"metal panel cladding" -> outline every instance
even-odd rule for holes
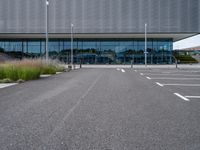
[[[148,32],[155,33],[200,33],[200,0],[50,0],[49,13],[49,32],[54,33],[70,33],[70,25],[72,22],[75,26],[75,32],[80,33],[144,33],[144,24],[148,23]],[[45,33],[45,10],[46,0],[0,0],[0,33]]]

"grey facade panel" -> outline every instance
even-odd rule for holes
[[[198,13],[197,18],[200,18],[200,3],[199,1],[198,9]],[[199,30],[200,31],[200,19],[197,19],[197,22],[199,22],[198,24]]]
[[[70,33],[70,25],[72,22],[75,26],[75,32],[78,33],[144,33],[144,24],[148,23],[148,32],[155,33],[200,33],[200,0],[50,0],[49,13],[49,33]],[[45,33],[45,8],[46,0],[0,0],[0,33]]]

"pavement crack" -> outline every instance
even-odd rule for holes
[[[48,137],[49,140],[62,126],[68,118],[82,101],[89,93],[93,88],[99,80],[101,78],[102,74],[100,75],[96,78],[96,79],[89,87],[83,95],[78,99],[76,103],[67,113],[64,117],[59,124],[57,124]]]

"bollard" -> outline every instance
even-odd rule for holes
[[[131,60],[131,68],[133,68],[133,60]]]
[[[72,67],[71,64],[70,66],[69,64],[68,67],[71,71]]]
[[[82,58],[80,61],[80,68],[82,68]]]

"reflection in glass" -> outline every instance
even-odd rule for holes
[[[144,44],[144,39],[85,39],[74,39],[74,63],[93,64],[129,64],[132,62],[135,64],[144,64],[144,53],[145,49]],[[35,40],[28,40],[25,39],[16,41],[12,40],[0,40],[0,52],[3,52],[18,58],[26,57],[30,58],[41,57],[45,56],[45,39]],[[165,64],[172,63],[171,54],[172,56],[172,39],[148,39],[147,44],[147,60],[148,64]],[[51,39],[49,42],[49,56],[53,59],[58,59],[66,63],[70,63],[71,51],[71,44],[70,39]]]

